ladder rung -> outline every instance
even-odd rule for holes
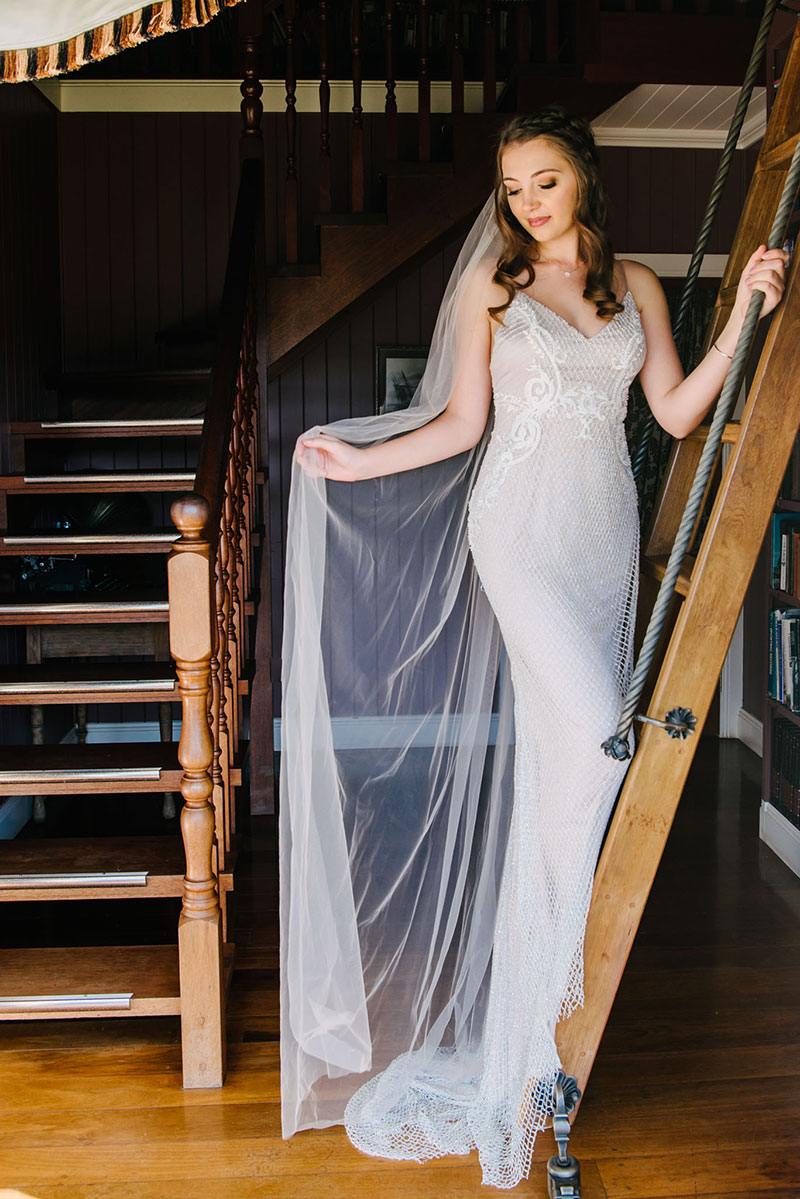
[[[723,444],[735,445],[738,441],[741,429],[741,424],[737,421],[732,422],[728,422],[724,427],[721,440]],[[699,441],[703,443],[707,441],[710,425],[703,424],[691,432],[684,440],[693,441]]]
[[[664,577],[668,561],[668,555],[661,555],[652,557],[643,557],[641,563],[641,572],[660,582]],[[675,592],[685,597],[688,593],[691,581],[691,575],[695,559],[687,554],[677,580],[675,588]]]
[[[757,168],[761,171],[770,171],[787,168],[792,157],[800,134],[796,133],[771,149],[762,156]]]

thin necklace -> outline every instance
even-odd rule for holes
[[[568,270],[559,265],[558,260],[546,259],[539,258],[537,263],[556,265],[561,272],[568,278],[571,277],[572,273],[583,265],[580,261],[573,267]]]

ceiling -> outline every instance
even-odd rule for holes
[[[591,122],[599,144],[637,146],[713,148],[723,148],[740,89],[734,86],[719,85],[713,86],[670,84],[644,84],[635,88]],[[766,87],[755,87],[753,92],[737,148],[745,148],[762,138],[766,123]]]

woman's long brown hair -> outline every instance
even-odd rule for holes
[[[586,285],[583,294],[584,298],[595,303],[599,318],[608,320],[623,310],[614,292],[614,260],[612,248],[604,229],[607,210],[606,194],[600,179],[596,144],[588,122],[584,118],[571,116],[558,106],[548,106],[537,113],[513,117],[501,131],[496,158],[495,212],[503,243],[493,280],[504,288],[508,296],[506,303],[488,309],[490,316],[498,322],[518,292],[531,286],[535,277],[535,264],[538,259],[538,243],[519,223],[512,213],[502,175],[501,161],[504,150],[510,145],[542,137],[558,150],[571,165],[577,180],[577,198],[575,216],[579,237],[579,256],[587,265]]]

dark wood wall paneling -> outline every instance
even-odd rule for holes
[[[8,424],[12,421],[44,417],[54,413],[54,397],[44,386],[43,376],[58,365],[59,290],[57,154],[57,113],[32,84],[0,85],[0,325],[0,470],[5,474],[9,468]],[[0,708],[0,745],[26,738],[27,724],[19,709]],[[11,663],[24,658],[24,630],[0,628],[0,662]],[[5,576],[13,560],[1,559],[0,576]],[[7,578],[0,577],[0,591],[9,589]]]
[[[61,216],[65,366],[74,369],[91,365],[153,367],[160,362],[156,331],[213,319],[221,289],[238,170],[238,115],[190,114],[64,114],[60,123]],[[332,329],[268,386],[266,421],[269,433],[275,636],[279,645],[284,534],[291,456],[297,435],[310,425],[373,411],[375,345],[424,343],[429,339],[441,294],[459,246],[453,242]],[[687,253],[691,250],[720,155],[712,150],[600,147],[610,204],[609,232],[618,252]],[[268,265],[283,259],[285,123],[281,114],[264,115]],[[300,259],[316,259],[318,117],[300,115],[297,124],[298,173],[300,182]],[[728,250],[752,168],[751,151],[738,154],[707,251],[721,254]],[[347,209],[348,115],[332,117],[333,211]],[[369,209],[380,203],[378,176],[381,167],[382,117],[364,118]]]

